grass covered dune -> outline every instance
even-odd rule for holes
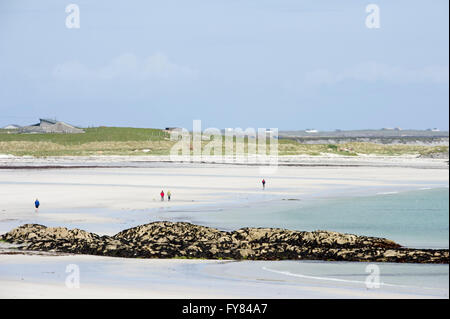
[[[115,127],[98,127],[94,128],[87,128],[83,134],[58,134],[54,133],[42,134],[17,134],[10,130],[0,129],[0,154],[9,154],[17,156],[33,156],[37,157],[56,156],[120,155],[169,155],[171,147],[176,143],[170,140],[170,136],[166,131],[158,129]],[[448,146],[434,146],[387,144],[380,144],[356,142],[337,144],[302,144],[294,140],[284,139],[278,139],[278,155],[320,155],[325,153],[330,154],[350,156],[358,156],[358,154],[391,156],[410,155],[426,156],[432,154],[439,154],[448,153]],[[208,145],[208,141],[203,141],[202,146]]]
[[[53,156],[118,155],[148,154],[159,155],[169,154],[170,149],[174,143],[170,138],[168,132],[158,129],[115,127],[98,127],[94,128],[86,128],[84,134],[59,134],[55,133],[41,134],[18,134],[5,130],[0,130],[0,153],[18,156],[34,156],[38,157]]]

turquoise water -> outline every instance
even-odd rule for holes
[[[227,204],[208,206],[128,211],[114,211],[95,208],[70,211],[46,211],[47,216],[76,213],[78,217],[65,220],[51,218],[43,220],[41,216],[36,216],[32,219],[17,219],[0,222],[0,233],[6,232],[13,228],[26,223],[37,223],[53,226],[75,227],[96,233],[112,235],[124,229],[158,220],[185,221],[226,230],[233,230],[245,227],[268,227],[310,231],[317,230],[328,230],[370,236],[389,238],[404,246],[419,248],[449,248],[449,188],[438,188],[368,196],[338,197],[325,199],[287,200],[273,200],[257,203],[243,202],[231,205]],[[88,224],[82,216],[83,214],[112,219],[108,222]]]
[[[193,222],[229,230],[244,227],[276,227],[297,230],[315,230],[319,229],[364,235],[389,238],[405,246],[420,248],[449,248],[449,191],[446,187],[438,189],[426,189],[399,193],[381,194],[370,196],[300,201],[275,201],[262,204],[251,205],[224,209],[220,211],[204,211],[189,214]]]
[[[64,220],[50,218],[44,221],[39,216],[31,220],[14,220],[0,224],[6,231],[25,223],[33,222],[53,226],[75,227],[102,234],[114,234],[121,230],[156,220],[186,221],[227,230],[232,230],[244,227],[275,227],[299,230],[315,230],[320,229],[389,238],[405,246],[421,248],[449,248],[449,192],[448,187],[377,195],[314,199],[295,201],[279,199],[256,203],[242,201],[238,204],[220,204],[212,206],[183,207],[132,211],[114,211],[95,208],[82,210],[46,212],[47,216],[74,213],[81,214]],[[248,261],[194,266],[187,263],[179,276],[174,277],[174,272],[153,276],[151,265],[141,265],[133,279],[128,276],[118,279],[117,285],[134,285],[143,289],[156,281],[162,284],[178,283],[181,279],[186,280],[198,289],[200,280],[207,280],[209,287],[212,280],[219,280],[221,289],[234,294],[246,290],[247,296],[317,298],[353,297],[368,293],[392,293],[428,297],[448,298],[449,265],[402,264],[378,263],[381,284],[380,288],[369,291],[365,285],[368,263],[354,262],[282,261]],[[0,263],[0,273],[5,278],[14,278],[19,274],[47,281],[51,277],[62,281],[64,268],[57,265],[41,267],[39,262],[31,268],[29,263],[12,265]],[[115,270],[111,260],[81,266],[86,276],[86,268],[92,270],[90,281],[95,284],[110,285],[116,280],[117,274],[124,266],[119,264]],[[86,223],[83,214],[113,219],[109,222]],[[251,283],[257,283],[258,289],[247,289]],[[262,287],[262,283],[272,283],[271,288]],[[167,281],[168,277],[176,279]]]

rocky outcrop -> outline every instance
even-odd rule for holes
[[[449,263],[449,250],[413,249],[404,248],[389,239],[353,235],[327,231],[304,232],[270,228],[245,228],[230,232],[226,232],[207,227],[180,222],[155,222],[125,230],[113,236],[101,236],[78,229],[69,230],[62,227],[47,227],[35,224],[25,224],[1,236],[0,239],[10,243],[21,244],[19,250],[46,251],[123,257],[148,258],[187,258],[273,260],[323,260],[346,261],[424,263]]]

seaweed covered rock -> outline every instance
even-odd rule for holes
[[[230,232],[183,222],[169,222],[165,221],[145,224],[122,231],[113,236],[102,236],[77,229],[70,230],[62,227],[50,227],[34,224],[25,224],[1,236],[0,239],[10,243],[22,244],[19,249],[25,250],[48,251],[121,257],[158,258],[186,258],[272,260],[320,260],[382,262],[437,263],[449,264],[449,249],[434,250],[430,249],[415,249],[405,248],[388,239],[354,235],[328,231],[305,232],[273,228],[244,228]]]

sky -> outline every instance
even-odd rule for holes
[[[166,0],[162,1],[44,0],[37,1],[1,0],[0,5],[0,127],[11,123],[23,125],[35,123],[41,118],[52,118],[81,126],[124,126],[161,128],[175,126],[191,129],[193,120],[202,120],[202,128],[276,128],[280,130],[311,129],[325,130],[346,129],[376,129],[386,127],[400,127],[406,129],[449,128],[449,2],[445,0],[372,1],[230,0]],[[79,28],[68,28],[66,8],[71,2],[79,7]],[[379,7],[379,28],[368,28],[366,6],[371,3]]]

